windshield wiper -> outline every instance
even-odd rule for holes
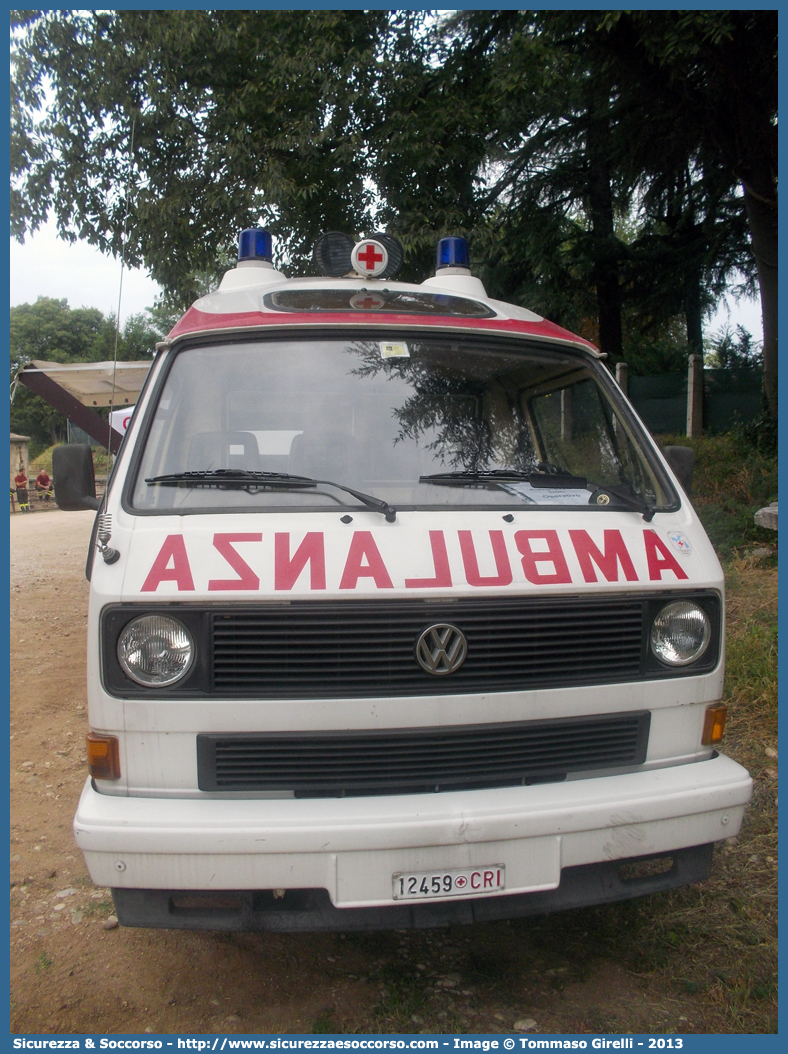
[[[240,469],[215,469],[213,470],[197,470],[172,473],[146,479],[145,482],[152,485],[169,485],[195,487],[200,486],[232,487],[254,493],[259,487],[278,486],[289,488],[311,487],[319,485],[328,485],[352,495],[368,507],[383,514],[388,522],[394,522],[398,511],[383,500],[336,482],[279,472],[271,472]]]
[[[460,470],[453,472],[424,475],[419,477],[419,482],[429,482],[441,484],[463,484],[469,482],[485,482],[496,484],[515,482],[529,482],[534,488],[553,488],[582,489],[587,486],[586,478],[564,473],[529,472],[512,469],[493,469],[480,471],[468,470]]]
[[[528,480],[530,474],[516,470],[504,469],[493,469],[491,470],[459,470],[451,472],[437,473],[419,476],[419,482],[446,483],[450,484],[455,483],[462,484],[468,482],[488,482],[495,483]]]
[[[535,489],[558,489],[581,490],[590,486],[586,477],[575,476],[556,469],[545,472],[528,472],[509,469],[495,469],[479,471],[464,470],[420,476],[418,481],[444,485],[464,485],[470,483],[477,483],[493,485],[527,481]],[[650,522],[655,513],[656,509],[641,499],[611,486],[606,485],[596,488],[612,496],[631,509],[642,513],[646,522]]]
[[[278,472],[268,472],[239,469],[208,469],[206,470],[192,470],[170,473],[150,478],[146,478],[145,482],[151,484],[166,484],[192,486],[206,485],[211,486],[222,484],[243,488],[250,485],[264,485],[268,483],[283,483],[294,486],[312,486],[316,481],[310,478]]]

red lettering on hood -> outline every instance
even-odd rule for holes
[[[514,538],[518,550],[522,557],[522,566],[526,579],[535,584],[555,584],[572,583],[571,575],[556,530],[523,530],[515,533]],[[533,551],[531,544],[532,539],[541,539],[547,542],[547,552]],[[538,564],[552,563],[553,568],[552,572],[540,571]]]
[[[155,592],[162,581],[176,581],[178,591],[194,591],[194,585],[183,535],[169,535],[165,540],[141,588],[142,592]],[[172,567],[168,566],[172,560]]]
[[[233,543],[252,542],[262,542],[262,533],[218,533],[214,535],[213,544],[235,572],[240,576],[236,579],[220,580],[208,580],[208,591],[235,590],[259,590],[260,581],[258,576],[233,547]]]
[[[275,590],[291,590],[308,561],[310,565],[310,586],[312,590],[326,589],[326,577],[324,539],[323,532],[308,532],[292,557],[290,555],[290,533],[275,533]]]
[[[340,589],[355,589],[360,577],[369,577],[373,579],[377,588],[393,588],[393,583],[389,575],[371,532],[366,531],[354,532],[340,584]],[[366,559],[366,563],[361,562]]]
[[[422,588],[452,587],[452,580],[445,538],[442,531],[437,530],[429,532],[435,574],[435,578],[417,579],[405,579],[405,588]]]
[[[603,535],[604,552],[600,550],[585,530],[570,530],[569,534],[577,556],[585,582],[597,582],[598,578],[594,564],[599,568],[607,581],[618,581],[618,571],[619,563],[627,581],[637,581],[638,577],[622,536],[619,530],[604,530]]]
[[[479,570],[475,547],[471,531],[458,531],[466,578],[469,585],[474,586],[503,586],[511,584],[513,577],[504,539],[503,532],[490,530],[489,534],[497,572],[496,576],[481,576]]]
[[[676,575],[677,579],[685,580],[689,577],[672,555],[663,541],[659,537],[653,529],[644,529],[643,533],[648,565],[650,581],[661,581],[663,572],[670,571]]]

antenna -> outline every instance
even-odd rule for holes
[[[116,319],[112,380],[112,386],[110,400],[110,410],[108,422],[108,435],[107,452],[111,457],[112,414],[114,403],[120,320],[120,314],[122,299],[123,279],[129,210],[130,189],[133,177],[134,161],[133,151],[136,119],[132,120],[129,152],[130,162],[129,175],[126,187],[124,220],[122,233],[120,258],[121,262],[118,301]]]

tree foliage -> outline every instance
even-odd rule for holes
[[[302,260],[326,225],[355,231],[366,224],[369,192],[365,185],[363,124],[374,103],[369,79],[373,68],[372,44],[386,14],[373,12],[143,11],[64,12],[19,17],[17,24],[23,36],[17,52],[12,108],[14,124],[12,170],[19,180],[12,201],[12,230],[19,235],[38,228],[53,208],[62,232],[124,257],[129,266],[147,265],[156,281],[183,299],[193,297],[193,275],[220,271],[231,263],[237,229],[263,222],[280,234],[290,261]],[[44,83],[52,84],[53,102],[42,103]]]
[[[488,286],[499,296],[517,300],[597,340],[614,360],[628,355],[627,337],[637,325],[644,338],[678,315],[685,320],[687,350],[702,351],[702,319],[735,274],[751,284],[756,278],[742,183],[724,154],[703,138],[704,108],[723,107],[730,94],[719,84],[702,99],[677,98],[650,68],[671,63],[666,85],[686,77],[703,83],[705,66],[726,68],[732,34],[747,34],[750,51],[760,46],[760,75],[775,64],[768,20],[729,19],[725,13],[698,13],[698,18],[663,13],[640,17],[613,13],[476,11],[458,14],[444,26],[436,60],[420,70],[417,56],[403,63],[411,96],[430,113],[436,129],[445,113],[463,126],[450,156],[440,139],[440,167],[430,152],[403,146],[402,169],[386,189],[394,222],[417,230],[427,213],[423,197],[407,193],[409,185],[430,185],[438,201],[462,202],[464,186],[473,185],[474,212],[464,209],[474,225],[477,252]],[[644,38],[640,75],[618,57],[622,33]],[[394,77],[393,112],[418,114]],[[775,112],[768,88],[758,95],[763,116]],[[693,109],[691,128],[685,125],[685,110]]]
[[[732,331],[730,325],[726,325],[711,336],[709,340],[709,350],[704,365],[719,369],[752,369],[762,366],[762,350],[749,332],[740,325],[736,325]]]
[[[401,236],[406,248],[405,278],[425,278],[437,238],[448,233],[471,235],[475,264],[492,294],[517,301],[598,341],[614,361],[676,333],[676,319],[683,319],[682,350],[701,351],[702,319],[734,276],[760,288],[764,313],[764,365],[769,406],[776,413],[776,11],[464,11],[446,15],[414,11],[121,11],[17,12],[12,105],[12,231],[21,238],[54,211],[63,236],[83,239],[149,268],[165,290],[159,314],[181,307],[231,263],[238,229],[263,223],[276,235],[281,262],[304,274],[315,236],[331,228],[357,235],[385,228]]]
[[[688,163],[697,171],[704,194],[705,218],[715,215],[707,206],[734,189],[740,196],[757,273],[763,312],[764,392],[771,415],[777,415],[777,179],[778,157],[777,114],[777,9],[771,10],[710,11],[553,13],[555,24],[588,43],[621,100],[627,100],[634,119],[629,121],[628,159],[633,171],[650,191],[668,186]],[[694,221],[698,211],[691,202],[690,221]]]

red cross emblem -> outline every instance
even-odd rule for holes
[[[384,245],[374,240],[368,240],[358,243],[354,248],[351,255],[351,261],[354,268],[358,273],[373,277],[382,273],[388,265],[388,253]]]
[[[350,306],[357,310],[373,310],[380,309],[385,306],[385,302],[382,297],[367,293],[361,293],[351,298],[350,302]]]
[[[383,257],[382,253],[377,253],[374,244],[369,243],[364,247],[363,252],[358,252],[357,257],[365,266],[367,270],[375,270],[375,265],[377,261],[382,261]]]

